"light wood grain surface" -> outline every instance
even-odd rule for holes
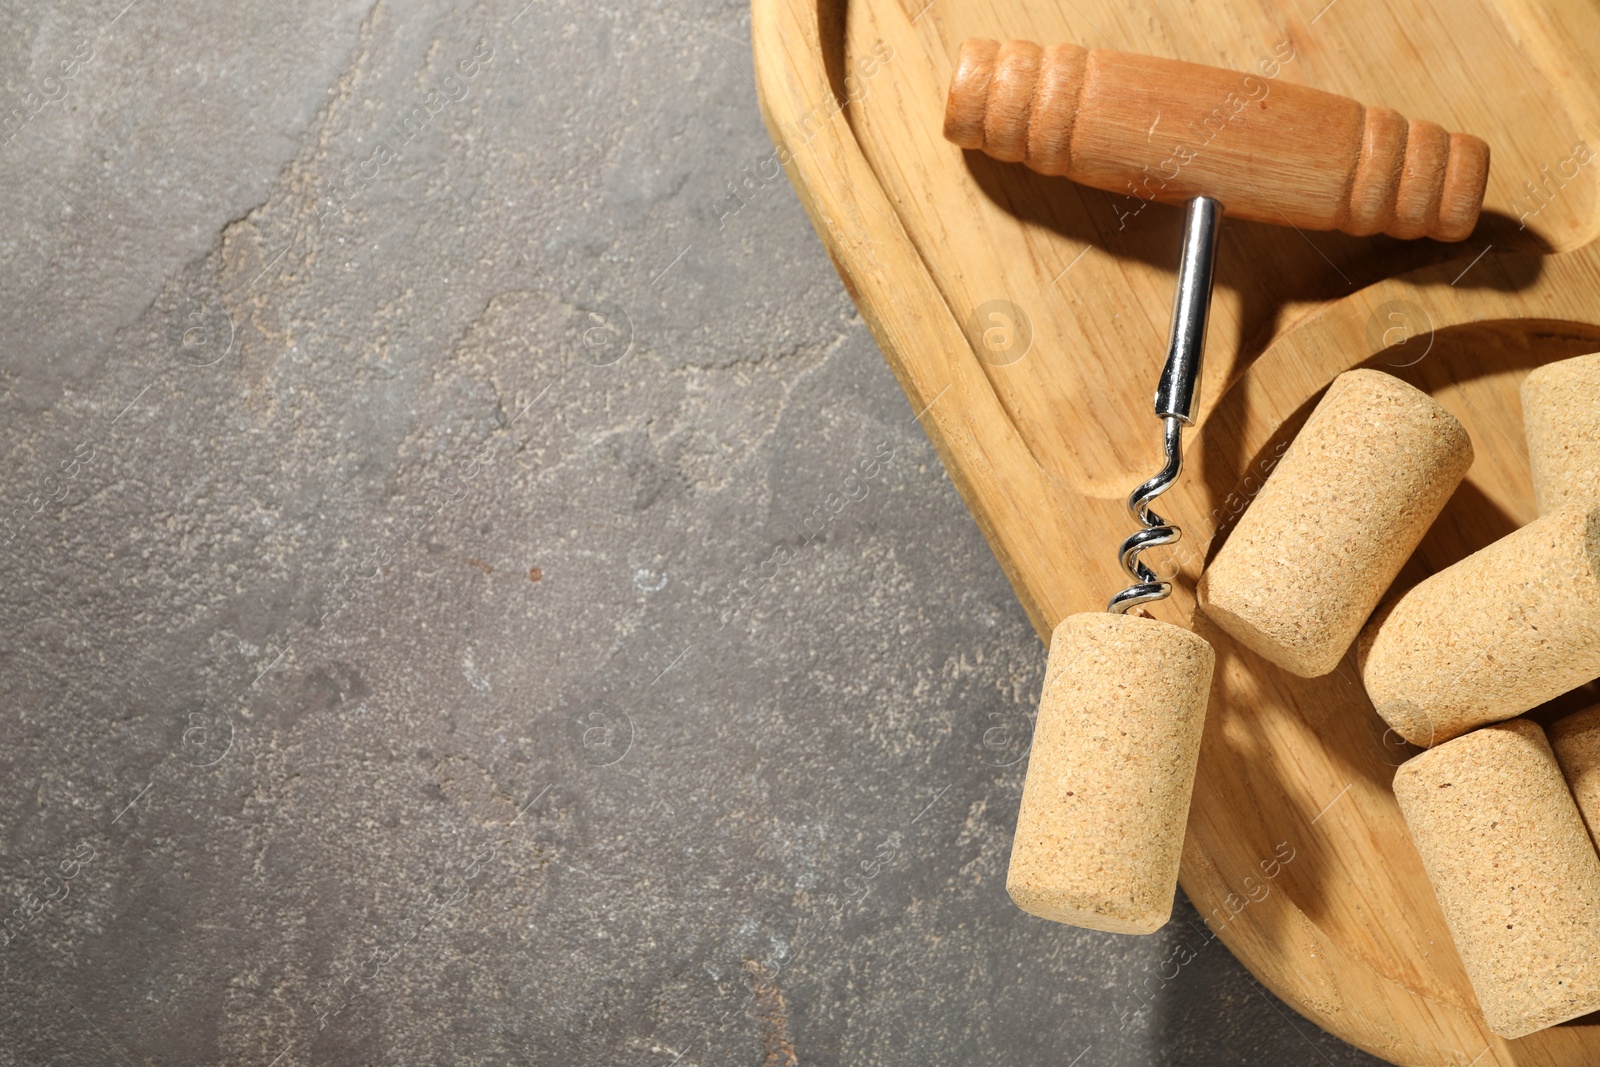
[[[1592,1064],[1600,1061],[1600,1024],[1579,1021],[1507,1043],[1487,1031],[1389,788],[1395,766],[1413,752],[1385,734],[1348,661],[1325,679],[1298,680],[1238,647],[1193,612],[1193,586],[1208,554],[1333,376],[1356,365],[1384,368],[1432,394],[1464,423],[1477,447],[1474,468],[1399,580],[1403,587],[1535,517],[1517,388],[1531,367],[1600,348],[1600,158],[1600,71],[1582,43],[1600,40],[1600,8],[1588,1],[1543,7],[1506,0],[1193,4],[994,0],[753,0],[755,61],[764,114],[798,194],[935,445],[1041,635],[1068,613],[1099,608],[1124,581],[1114,550],[1132,526],[1122,506],[1128,490],[1160,467],[1160,430],[1149,403],[1164,351],[1181,217],[1177,210],[1083,187],[955,148],[942,137],[942,111],[959,43],[970,36],[1062,42],[1251,71],[1272,58],[1278,82],[1319,88],[1484,137],[1494,152],[1483,217],[1472,237],[1457,245],[1342,236],[1231,220],[1223,226],[1198,433],[1191,434],[1190,467],[1161,510],[1184,525],[1187,540],[1155,565],[1181,569],[1178,591],[1153,614],[1194,627],[1216,645],[1218,660],[1184,855],[1182,885],[1225,943],[1262,982],[1309,1019],[1367,1050],[1401,1064]]]
[[[1246,72],[1106,49],[972,37],[962,44],[947,99],[944,135],[956,145],[1118,195],[1178,206],[1199,195],[1221,201],[1228,216],[1307,230],[1459,241],[1472,234],[1479,216],[1489,165],[1488,145],[1474,134],[1450,133],[1438,124],[1285,80],[1279,75],[1297,51],[1288,38]]]

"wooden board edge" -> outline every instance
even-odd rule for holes
[[[752,42],[758,99],[764,121],[798,197],[832,261],[1041,638],[1064,613],[1055,597],[1036,597],[1032,591],[1059,583],[1042,557],[1050,543],[1050,509],[1067,504],[1012,429],[957,321],[862,152],[823,71],[819,0],[752,0]],[[1230,384],[1223,398],[1236,403],[1262,392],[1261,380],[1275,364],[1291,363],[1296,398],[1273,389],[1275,404],[1308,400],[1334,375],[1371,357],[1363,341],[1365,320],[1387,300],[1420,299],[1439,309],[1432,328],[1506,319],[1586,322],[1600,318],[1575,296],[1574,281],[1600,289],[1600,245],[1553,256],[1490,256],[1481,269],[1513,274],[1523,260],[1542,259],[1542,268],[1575,275],[1530,289],[1440,290],[1456,263],[1382,281],[1315,311],[1273,341],[1254,364]],[[1310,979],[1267,966],[1271,945],[1247,929],[1220,938],[1260,983],[1314,1024],[1371,1053],[1400,1062],[1441,1062],[1410,1041],[1376,1047],[1369,1036],[1382,1022],[1338,1007]],[[1481,1025],[1454,1005],[1428,999],[1351,958],[1349,966],[1361,972],[1383,1006],[1407,1003],[1425,1011],[1441,1038],[1482,1033]],[[1183,885],[1197,906],[1216,895],[1197,862],[1185,859]],[[1330,952],[1339,952],[1310,918],[1286,901],[1290,917]],[[940,354],[935,372],[900,358],[907,351]],[[1272,431],[1247,421],[1239,427],[1244,440],[1263,444]],[[960,412],[937,405],[948,389],[961,396]],[[1005,488],[982,474],[1000,469],[1007,471]]]
[[[1056,516],[1066,503],[1012,426],[959,325],[855,139],[844,110],[826,80],[821,52],[819,0],[752,0],[752,41],[758,98],[763,119],[797,195],[835,267],[1042,641],[1048,641],[1050,630],[1072,599],[1040,547],[1052,541]],[[907,350],[926,354],[916,365],[899,357]],[[982,475],[1000,469],[1007,471],[1006,483]],[[1046,601],[1032,591],[1053,588],[1060,590]],[[944,403],[947,392],[957,394],[961,403]],[[1030,536],[1007,535],[1007,531],[1029,531]]]

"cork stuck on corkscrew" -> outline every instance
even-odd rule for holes
[[[1183,530],[1151,507],[1182,475],[1184,430],[1198,422],[1203,354],[1221,221],[1225,216],[1310,230],[1459,242],[1476,226],[1486,185],[1489,151],[1483,140],[1318,90],[1194,64],[1053,45],[973,39],[962,44],[946,102],[943,136],[958,146],[1098,189],[1186,207],[1168,346],[1152,407],[1163,428],[1164,467],[1133,490],[1126,505],[1137,527],[1120,545],[1119,560],[1132,583],[1111,598],[1105,612],[1070,615],[1055,628],[1007,885],[1019,907],[1046,918],[1111,931],[1150,932],[1169,914],[1216,653],[1207,641],[1187,629],[1140,615],[1137,610],[1170,596],[1174,585],[1140,556],[1179,541]],[[1407,550],[1376,556],[1351,603],[1325,608],[1332,621],[1309,654],[1297,650],[1309,673],[1331,668],[1366,616],[1360,598],[1388,584]],[[1424,472],[1441,505],[1470,462],[1470,444],[1461,434],[1446,441],[1446,457]],[[1311,599],[1333,595],[1325,584],[1304,593]],[[1177,133],[1154,138],[1157,127]]]

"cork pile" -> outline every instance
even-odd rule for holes
[[[1600,354],[1549,365],[1528,376],[1522,394],[1539,518],[1387,601],[1384,595],[1473,465],[1473,444],[1460,422],[1428,395],[1390,376],[1364,369],[1336,378],[1199,581],[1200,607],[1243,646],[1288,672],[1307,678],[1330,673],[1353,647],[1362,681],[1377,713],[1405,740],[1427,749],[1398,768],[1394,793],[1489,1028],[1513,1039],[1600,1009],[1600,706],[1559,720],[1547,732],[1527,713],[1600,677],[1600,403]],[[1054,631],[1007,881],[1018,906],[1048,919],[1105,931],[1150,934],[1169,919],[1216,655],[1208,642],[1188,630],[1144,617],[1097,612],[1066,617]]]
[[[1393,779],[1397,801],[1485,1017],[1494,1033],[1513,1039],[1600,1009],[1600,706],[1542,727],[1525,714],[1600,677],[1600,353],[1548,365],[1530,374],[1521,390],[1539,518],[1379,605],[1391,583],[1470,468],[1474,454],[1464,428],[1430,397],[1384,374],[1355,370],[1337,378],[1200,580],[1200,607],[1241,644],[1292,674],[1314,678],[1332,671],[1354,644],[1360,677],[1377,712],[1404,740],[1427,749],[1401,766]]]

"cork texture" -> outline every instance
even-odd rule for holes
[[[1600,849],[1600,706],[1559,719],[1550,727],[1549,740],[1565,778],[1596,847]]]
[[[1521,718],[1475,731],[1411,759],[1398,770],[1394,780],[1395,795],[1490,1029],[1503,1037],[1515,1038],[1600,1009],[1600,862],[1545,736],[1536,724]]]
[[[1333,670],[1474,461],[1471,440],[1459,422],[1428,395],[1387,374],[1357,369],[1337,377],[1201,579],[1198,595],[1208,616],[1245,646],[1296,675],[1315,678]]]
[[[1406,740],[1425,747],[1446,741],[1482,724],[1511,718],[1600,676],[1600,510],[1572,506],[1542,517],[1418,584],[1368,625],[1359,646],[1363,682],[1378,714]]]
[[[1591,354],[1549,364],[1534,371],[1524,380],[1521,396],[1536,502],[1541,515],[1575,504],[1600,506],[1600,354]]]
[[[1018,906],[1035,915],[1081,927],[1119,933],[1151,933],[1170,918],[1215,656],[1210,644],[1189,630],[1143,617],[1096,612],[1070,616],[1055,627],[1007,880],[1007,889]]]

